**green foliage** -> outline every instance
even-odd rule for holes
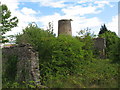
[[[118,68],[118,64],[111,64],[109,60],[108,59],[104,60],[98,59],[100,60],[95,59],[92,61],[80,61],[81,64],[80,65],[78,74],[70,75],[68,74],[66,77],[62,75],[57,75],[56,77],[52,75],[49,75],[49,77],[45,83],[46,86],[54,88],[62,88],[60,87],[65,88],[102,88],[100,87],[105,88],[116,88],[118,87],[118,83],[117,80],[118,74],[117,70]]]
[[[109,32],[105,26],[104,25],[104,29],[102,29],[106,32],[99,34],[99,37],[105,38],[106,40],[106,50],[105,48],[107,58],[111,59],[112,62],[117,62],[117,64],[120,60],[120,53],[119,55],[120,51],[120,47],[119,49],[120,45],[119,41],[120,43],[120,38],[117,36],[115,32],[110,31]]]
[[[96,35],[89,30],[92,30],[87,27],[86,29],[82,30],[79,31],[78,34],[81,38],[86,38],[84,37],[91,36],[89,37],[94,38]]]
[[[93,38],[96,36],[93,34],[91,34],[90,29],[87,28],[87,29],[82,30],[77,34],[81,36],[76,36],[77,39],[81,42],[83,42],[83,47],[82,48],[84,51],[84,56],[85,60],[92,60],[94,56],[93,55],[93,47],[94,43],[93,42]]]
[[[47,38],[52,37],[54,37],[54,35],[52,35],[50,31],[46,30],[46,31],[37,27],[37,25],[35,25],[33,23],[29,24],[23,31],[23,34],[20,34],[16,36],[16,43],[20,44],[21,43],[29,43],[35,47],[37,48],[39,42],[44,42],[42,41],[47,40]],[[41,44],[42,46],[42,43]]]
[[[2,8],[2,12],[1,10],[0,13],[2,13],[2,23],[1,21],[2,27],[1,25],[2,30],[1,34],[3,35],[4,34],[8,31],[12,30],[10,29],[17,26],[18,21],[17,17],[15,17],[11,18],[11,14],[10,9],[9,11],[7,6],[3,4],[4,5],[0,5],[0,8]]]
[[[116,45],[117,45],[118,41],[118,37],[115,32],[107,31],[106,32],[98,36],[104,38],[105,38],[106,42],[106,54],[107,58],[110,58],[112,53],[113,53],[112,50],[113,48],[114,50],[113,46]],[[119,47],[114,47],[117,48]]]
[[[110,48],[111,48],[110,59],[112,59],[113,63],[114,62],[120,63],[120,38],[118,38],[115,44],[111,45]]]
[[[43,63],[40,63],[40,68],[42,76],[44,76],[48,74],[49,76],[50,74],[55,76],[59,74],[60,75],[66,76],[68,74],[72,74],[70,75],[77,73],[77,71],[79,67],[79,61],[84,60],[83,56],[83,52],[82,47],[83,43],[78,41],[78,40],[70,36],[68,36],[60,35],[59,37],[53,40],[51,38],[51,45],[50,43],[48,47],[50,47],[51,48],[49,52],[52,53],[48,55],[50,56],[46,56],[50,58],[39,59],[41,60],[39,61]],[[50,76],[46,77],[49,78],[49,77]],[[45,55],[44,57],[46,57]]]
[[[22,84],[21,84],[17,82],[13,82],[9,81],[2,84],[4,85],[1,87],[6,88],[30,88],[28,89],[32,88],[36,88],[41,87],[42,88],[46,88],[46,87],[42,85],[38,85],[36,86],[34,81],[29,81],[29,83],[27,83],[24,81],[23,80]]]
[[[53,36],[57,35],[53,33],[54,29],[53,28],[53,22],[49,22],[48,25],[48,29],[47,30],[49,33],[55,35]]]
[[[1,43],[9,42],[9,40],[4,36],[2,36],[2,42]]]
[[[107,30],[108,32],[108,30],[105,24],[102,26],[101,27],[99,33],[99,35],[105,33]]]
[[[45,76],[49,77],[45,80],[41,82],[43,83],[44,81],[44,85],[50,88],[118,88],[118,72],[117,72],[119,64],[111,64],[109,59],[105,59],[103,60],[101,59],[97,60],[99,59],[95,59],[91,61],[80,61],[80,65],[79,70],[77,74],[72,74],[74,75],[67,74],[66,76],[58,74],[54,73],[55,74],[56,74],[56,76],[49,73]],[[6,88],[36,88],[35,84],[34,86],[34,81],[29,81],[31,82],[27,83],[23,81],[23,84],[22,85],[16,82],[8,82],[5,84],[3,84],[3,87]],[[40,87],[44,88],[46,87],[42,86]]]
[[[13,56],[15,55],[11,56],[10,54],[10,56],[3,55],[6,56],[8,58],[9,57],[9,60],[5,61],[6,62],[2,65],[4,65],[3,68],[4,69],[3,72],[2,76],[3,80],[3,84],[4,83],[8,81],[14,81],[16,76],[17,68],[17,60],[18,60],[17,56]]]
[[[4,37],[3,34],[5,34],[7,31],[11,31],[11,29],[17,26],[18,22],[18,18],[16,17],[11,17],[11,13],[7,6],[3,4],[4,5],[0,5],[0,10],[1,18],[0,22],[1,26],[0,26],[2,38],[2,43],[5,43],[10,41]]]

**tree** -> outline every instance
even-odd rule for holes
[[[53,26],[53,22],[49,22],[48,25],[47,31],[55,36],[57,35],[52,31],[54,31]]]
[[[2,43],[9,42],[9,40],[5,37],[7,36],[3,36],[7,31],[11,31],[11,29],[17,26],[18,22],[18,21],[17,17],[11,17],[11,14],[10,9],[9,11],[7,6],[3,4],[4,5],[0,5],[0,13],[2,18],[1,19],[0,25],[2,38]]]
[[[120,63],[120,38],[118,38],[116,43],[112,45],[111,46],[111,51],[110,58],[111,58],[113,62],[118,63]]]
[[[79,41],[84,43],[83,47],[82,47],[84,51],[84,54],[85,60],[92,60],[93,56],[93,44],[94,46],[93,38],[95,37],[94,33],[92,33],[90,32],[91,28],[90,30],[87,26],[87,28],[78,32],[78,35],[80,35],[75,38],[79,39]],[[80,36],[80,37],[79,38],[79,36]]]
[[[4,5],[0,5],[1,10],[0,13],[2,16],[1,26],[2,32],[1,30],[1,35],[5,34],[7,31],[11,31],[12,28],[17,26],[18,22],[18,21],[17,17],[12,17],[11,19],[11,14],[10,9],[9,11],[7,6],[3,4]]]
[[[40,45],[41,47],[43,43],[40,42],[44,42],[42,41],[47,40],[47,38],[52,37],[54,37],[53,33],[52,35],[50,31],[46,30],[44,30],[40,28],[35,24],[37,23],[31,23],[24,29],[23,30],[23,34],[20,34],[16,36],[16,43],[20,44],[21,43],[29,43],[34,46],[35,46],[36,48],[38,43],[42,44]]]
[[[108,32],[108,30],[105,24],[102,26],[101,27],[99,33],[99,35],[105,33],[107,30]]]

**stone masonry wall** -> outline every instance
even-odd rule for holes
[[[98,50],[100,51],[100,58],[103,59],[105,58],[105,52],[106,44],[106,40],[103,38],[96,38],[92,39],[94,40],[94,47]]]
[[[106,47],[106,43],[104,38],[94,38],[93,41],[94,39],[94,44],[95,48],[99,49],[100,50],[107,48]]]
[[[26,44],[20,44],[22,45],[18,45],[11,47],[7,48],[3,48],[2,51],[3,56],[2,59],[3,67],[3,71],[5,70],[4,66],[5,62],[7,62],[9,60],[9,56],[12,55],[14,55],[18,57],[17,68],[17,74],[15,80],[20,83],[23,81],[27,82],[28,84],[30,80],[31,81],[34,81],[36,85],[37,84],[40,85],[40,77],[39,64],[38,53],[30,46],[32,45]],[[13,73],[12,71],[11,73]]]

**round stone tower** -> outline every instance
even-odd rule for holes
[[[71,35],[72,35],[71,23],[72,19],[62,19],[58,21],[58,37],[60,34]]]

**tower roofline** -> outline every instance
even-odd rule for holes
[[[58,20],[61,21],[74,21],[71,19],[60,19],[62,20]]]

